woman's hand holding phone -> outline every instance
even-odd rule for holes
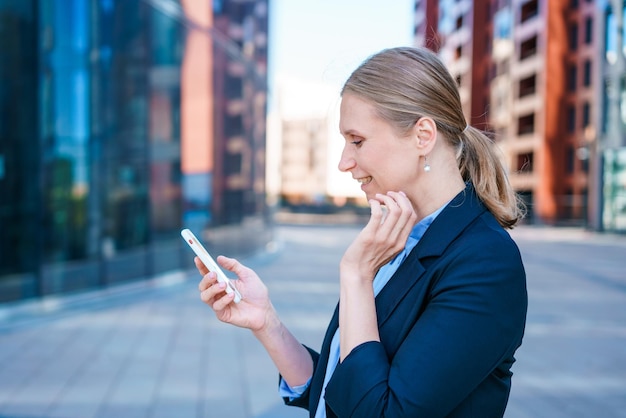
[[[250,329],[265,348],[287,383],[293,386],[298,386],[307,382],[313,374],[313,364],[310,354],[281,322],[269,298],[268,291],[264,284],[253,270],[243,265],[235,259],[219,256],[217,261],[221,267],[236,274],[238,278],[235,282],[243,297],[239,304],[232,303],[234,296],[225,292],[226,287],[218,282],[216,273],[208,270],[198,257],[194,259],[196,266],[203,277],[199,284],[202,300],[213,309],[219,320],[240,327]]]
[[[220,321],[251,330],[255,332],[265,328],[275,315],[274,309],[270,301],[267,288],[255,272],[235,259],[222,256],[218,256],[216,261],[223,268],[236,274],[239,279],[235,281],[238,290],[243,296],[239,303],[232,303],[235,297],[235,293],[226,293],[226,283],[218,281],[217,273],[208,269],[198,256],[194,258],[195,266],[203,277],[198,285],[200,293],[201,300],[213,309],[217,317]]]

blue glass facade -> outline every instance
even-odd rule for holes
[[[0,302],[82,290],[147,278],[175,269],[191,267],[192,257],[179,235],[180,228],[190,227],[207,238],[207,245],[220,253],[247,253],[265,245],[272,237],[264,196],[262,167],[254,166],[264,154],[265,134],[244,125],[265,118],[265,90],[263,57],[223,53],[223,42],[216,42],[210,31],[190,24],[182,5],[175,1],[168,2],[176,13],[160,10],[147,0],[3,0],[0,4],[0,136]],[[206,108],[194,109],[194,100],[185,99],[183,86],[195,83],[181,71],[189,52],[188,44],[191,32],[205,38],[211,63],[206,72],[207,89],[199,94],[203,102],[216,104],[208,114]],[[233,98],[221,93],[225,87],[249,82],[226,70],[241,63],[258,70],[250,91],[262,105],[231,115]],[[200,169],[185,169],[182,120],[187,120],[187,137],[197,122],[212,121],[201,135],[187,141],[186,146],[203,145],[206,152]],[[253,31],[267,33],[266,21],[254,6],[249,10]],[[241,13],[240,1],[234,9],[225,0],[221,4],[223,21],[230,22],[229,9]],[[232,154],[232,141],[238,141],[246,152]],[[234,204],[224,205],[231,195],[245,196]],[[229,120],[228,129],[236,131],[236,136],[222,128],[222,120]],[[231,234],[219,233],[227,224]],[[252,49],[266,54],[263,47]]]

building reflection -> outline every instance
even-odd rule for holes
[[[0,3],[0,104],[3,117],[0,126],[0,302],[82,290],[148,278],[177,269],[192,267],[192,257],[179,236],[180,229],[187,226],[204,237],[208,247],[220,253],[243,254],[262,248],[272,237],[265,201],[264,176],[267,33],[267,1],[252,1],[60,0],[53,1],[17,0]]]

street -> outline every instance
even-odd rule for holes
[[[265,351],[249,332],[217,322],[209,308],[200,303],[197,289],[198,275],[194,272],[175,272],[161,278],[78,295],[53,298],[0,308],[0,418],[174,417],[283,418],[307,417],[306,411],[283,406],[277,392],[277,374]],[[626,236],[602,235],[578,229],[523,226],[511,231],[522,252],[528,276],[529,306],[526,334],[513,368],[513,388],[505,418],[603,418],[626,417]],[[318,349],[338,296],[338,263],[344,250],[360,229],[358,225],[332,224],[309,225],[278,225],[275,242],[268,251],[241,261],[255,269],[266,283],[275,306],[285,323],[302,342]]]
[[[518,362],[514,367],[513,389],[506,417],[514,418],[537,417],[626,417],[626,237],[609,237],[573,230],[554,231],[521,228],[513,233],[521,249],[526,266],[529,294],[529,309],[525,340],[517,355]]]

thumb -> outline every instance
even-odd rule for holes
[[[216,261],[223,267],[229,271],[234,273],[241,278],[241,277],[247,269],[245,266],[236,259],[220,255],[218,256]]]

